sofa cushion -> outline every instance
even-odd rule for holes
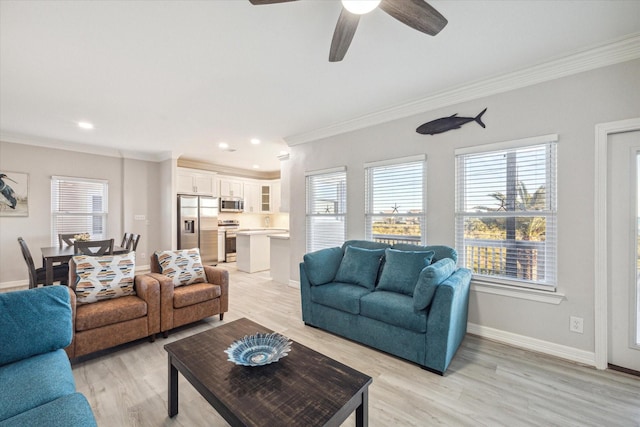
[[[399,293],[376,290],[376,291],[362,297],[360,301],[360,314],[366,317],[378,320],[382,322],[417,332],[422,333],[426,332],[427,321],[426,312],[424,311],[417,312],[413,310],[412,297]]]
[[[63,396],[43,405],[30,409],[0,423],[2,427],[45,426],[50,427],[92,427],[97,426],[95,419],[90,406],[84,395],[80,393],[75,393]]]
[[[385,249],[365,249],[352,246],[347,246],[338,270],[335,277],[335,281],[339,282],[350,283],[362,286],[372,290],[374,289],[382,257],[385,255]]]
[[[303,258],[305,271],[309,280],[312,285],[320,285],[331,282],[334,278],[337,272],[343,257],[343,250],[339,247],[332,248],[327,248],[305,254]]]
[[[134,284],[135,264],[135,251],[122,255],[114,255],[94,256],[78,255],[73,257],[75,268],[76,278],[75,289],[77,304],[84,304],[131,295],[135,294]]]
[[[97,328],[147,316],[147,305],[145,301],[136,296],[127,296],[120,298],[102,301],[95,304],[87,304],[76,307],[76,318],[75,327],[78,332]]]
[[[173,305],[175,309],[185,307],[220,297],[221,293],[221,286],[208,283],[199,283],[186,286],[182,286],[174,289]]]
[[[413,306],[416,311],[422,310],[429,306],[435,293],[437,286],[450,276],[456,270],[456,264],[451,258],[445,258],[430,265],[422,270],[420,274],[414,290],[413,299]]]
[[[377,289],[393,292],[397,292],[412,296],[418,278],[422,269],[430,264],[434,253],[433,251],[403,251],[391,249],[386,249],[385,256],[385,262]]]
[[[450,258],[456,263],[458,258],[456,249],[448,246],[440,245],[429,245],[425,246],[408,244],[404,243],[397,243],[392,246],[392,249],[407,251],[434,251],[434,256],[431,262],[435,262],[442,259],[446,258]]]
[[[7,419],[37,406],[50,402],[62,396],[75,393],[75,383],[69,360],[65,351],[62,349],[38,355],[0,367],[0,421]]]
[[[199,252],[198,248],[172,251],[161,251],[155,253],[161,270],[161,273],[171,278],[175,287],[189,284],[206,282],[206,276]]]
[[[360,310],[360,298],[372,292],[370,290],[361,286],[347,283],[342,283],[334,282],[321,286],[311,287],[311,300],[316,303],[353,314],[359,314]]]
[[[66,286],[48,286],[44,287],[26,290],[0,293],[0,358],[0,365],[11,363],[28,357],[66,347],[72,342],[72,313],[69,290]]]

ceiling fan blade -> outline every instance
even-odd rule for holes
[[[415,29],[422,32],[433,36],[439,33],[448,23],[447,19],[442,15],[438,11],[423,0],[382,0],[379,7],[394,18]]]
[[[270,4],[283,3],[287,2],[296,1],[297,0],[249,0],[251,4],[256,5],[263,5]]]
[[[360,15],[350,13],[343,7],[338,20],[334,32],[330,49],[329,60],[331,62],[338,62],[343,59],[350,45],[358,25],[360,17]]]

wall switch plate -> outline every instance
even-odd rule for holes
[[[583,333],[583,318],[572,316],[570,318],[570,331],[578,333]]]

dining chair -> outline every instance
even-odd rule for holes
[[[128,246],[132,236],[132,234],[130,233],[125,232],[123,236],[122,242],[121,242],[120,246],[124,248],[128,248],[126,247]]]
[[[75,236],[83,233],[59,233],[58,236],[59,246],[61,247],[66,245],[67,246],[73,246],[75,239],[74,235]]]
[[[74,253],[77,255],[83,255],[94,256],[109,255],[113,254],[114,238],[107,240],[81,241],[74,241]]]
[[[46,270],[44,267],[40,268],[36,268],[28,246],[22,237],[18,237],[18,241],[24,258],[28,268],[29,276],[29,289],[35,288],[40,284],[44,285],[46,282]],[[59,281],[61,284],[66,285],[68,281],[68,264],[61,264],[53,267],[53,282]]]
[[[126,246],[122,246],[125,247],[130,251],[135,251],[139,242],[141,235],[133,233],[132,234],[131,232],[129,241],[128,241]]]

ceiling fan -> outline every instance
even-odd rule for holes
[[[378,7],[394,18],[414,29],[433,36],[439,33],[446,25],[448,21],[438,11],[423,0],[342,0],[343,7],[338,20],[333,36],[329,56],[329,62],[337,62],[343,59],[353,38],[359,22],[360,16],[373,10]],[[297,0],[248,0],[254,5],[262,5],[288,2]]]

